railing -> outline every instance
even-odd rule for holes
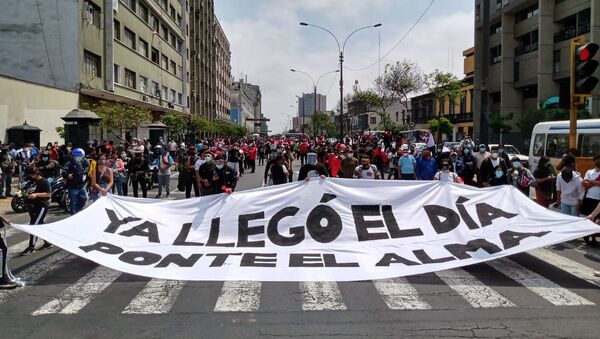
[[[531,44],[517,47],[514,51],[515,56],[519,56],[525,54],[535,51],[538,49],[538,43],[533,43]]]
[[[584,22],[576,26],[570,26],[554,34],[554,43],[557,43],[574,38],[577,36],[585,34],[590,32],[590,26],[591,26],[590,22]]]

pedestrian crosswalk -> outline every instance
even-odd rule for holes
[[[218,288],[212,283],[210,288],[201,288],[203,283],[156,279],[139,278],[94,264],[60,250],[37,260],[22,269],[16,270],[16,274],[27,282],[27,287],[0,292],[0,309],[4,303],[31,301],[30,315],[36,316],[77,314],[85,310],[89,312],[93,310],[94,304],[102,298],[120,298],[116,291],[130,290],[126,295],[128,299],[115,302],[115,312],[127,315],[157,315],[177,312],[178,303],[186,303],[193,293],[213,293],[215,297],[201,298],[212,302],[205,310],[217,313],[248,313],[261,312],[262,303],[270,304],[269,311],[273,309],[273,302],[265,302],[265,297],[275,295],[283,299],[274,302],[283,308],[298,305],[293,309],[306,312],[349,311],[361,303],[355,302],[356,294],[366,293],[379,298],[373,305],[373,309],[384,307],[389,310],[406,311],[418,311],[442,309],[479,309],[568,306],[592,306],[600,303],[600,280],[593,275],[594,268],[550,249],[539,249],[528,252],[529,264],[523,263],[523,259],[500,258],[472,268],[460,268],[411,277],[384,279],[358,283],[314,282],[302,282],[277,285],[252,281],[230,281],[219,283]],[[574,280],[578,280],[580,285],[566,284],[562,280],[541,271],[535,265],[536,259]],[[46,280],[60,276],[53,290],[47,293],[43,290]],[[265,293],[265,289],[274,287],[288,289],[274,293]],[[17,242],[11,247],[15,249],[23,246],[21,242]],[[121,284],[119,289],[108,288],[113,284]],[[136,279],[136,283],[128,284],[132,277]],[[440,301],[447,301],[447,305],[440,306]]]

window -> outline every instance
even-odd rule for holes
[[[544,134],[536,134],[534,138],[534,142],[533,155],[537,157],[540,157],[544,155],[545,146],[546,138],[545,140],[546,135]]]
[[[120,83],[120,66],[118,64],[114,64],[113,77],[113,82],[116,83]]]
[[[521,11],[516,13],[515,18],[515,23],[517,23],[528,19],[539,14],[539,8],[537,3]]]
[[[515,64],[514,62],[513,77],[513,81],[516,82],[520,81],[520,65],[517,61]]]
[[[159,84],[156,82],[152,81],[152,95],[160,98],[161,96]]]
[[[496,10],[500,10],[502,7],[502,0],[496,0]]]
[[[113,20],[113,35],[114,39],[119,40],[121,39],[121,31],[120,22],[116,20]]]
[[[520,41],[520,46],[515,49],[515,56],[518,56],[538,50],[538,37],[539,33],[538,29],[533,31],[528,33],[524,35],[517,38],[518,41]]]
[[[151,48],[151,61],[158,65],[159,63],[159,53],[157,49],[153,48]]]
[[[161,67],[165,69],[166,70],[168,70],[168,59],[166,55],[162,54],[161,59]]]
[[[537,98],[538,92],[538,90],[537,85],[533,85],[525,87],[524,87],[522,91],[523,93],[523,99],[526,99]]]
[[[182,16],[178,14],[177,15],[177,23],[180,28],[182,25]]]
[[[170,8],[170,17],[174,20],[176,20],[176,11],[174,7],[172,6],[168,7]]]
[[[145,57],[147,58],[148,56],[148,43],[144,40],[140,38],[139,40],[138,49],[138,53],[139,53]]]
[[[168,30],[166,26],[167,25],[162,24],[160,25],[161,27],[160,34],[161,36],[164,40],[168,41]]]
[[[137,10],[138,15],[144,22],[148,23],[149,15],[147,7],[146,7],[140,3],[138,7],[138,12]]]
[[[467,97],[468,96],[464,95],[460,97],[460,114],[464,114],[468,112],[466,112],[467,101]]]
[[[159,25],[159,21],[153,14],[151,17],[151,25],[155,33],[160,33]]]
[[[136,0],[124,0],[124,4],[131,9],[131,10],[135,12],[136,8]]]
[[[176,48],[177,42],[176,35],[173,33],[171,33],[170,36],[170,44],[175,48]]]
[[[500,44],[490,49],[490,63],[492,64],[496,64],[501,62],[502,49],[502,45]]]
[[[125,86],[135,89],[136,87],[136,73],[128,69],[125,69],[124,73],[125,77]]]
[[[492,102],[492,103],[496,104],[501,102],[501,92],[494,92],[490,94]]]
[[[600,134],[591,134],[583,133],[579,135],[579,142],[578,142],[580,154],[583,157],[593,157],[596,155],[600,154]]]
[[[182,93],[178,93],[178,99],[177,101],[179,105],[182,105]]]
[[[569,134],[548,134],[547,137],[546,156],[553,158],[561,158],[563,154],[565,154],[568,148],[569,142],[568,137],[569,139]]]
[[[136,45],[135,40],[136,39],[135,34],[134,32],[130,30],[126,27],[124,27],[124,41],[123,39],[124,44],[130,48],[135,50]]]
[[[561,66],[561,50],[555,50],[553,54],[553,72],[556,73],[560,72]]]
[[[162,0],[161,2],[161,6],[166,10],[168,9],[168,1],[166,0]]]
[[[370,121],[369,124],[373,125],[377,123],[376,119],[377,121],[376,117],[370,117]]]
[[[139,90],[144,93],[147,93],[147,87],[148,79],[145,77],[140,75],[139,78]]]
[[[494,35],[502,32],[502,24],[503,23],[499,22],[495,24],[494,23],[491,27],[490,25],[490,35]]]
[[[85,6],[86,16],[86,23],[92,24],[98,28],[101,28],[101,8],[97,5],[94,3],[90,1],[85,1],[84,6]]]
[[[167,100],[168,90],[166,86],[162,86],[161,93],[162,94],[161,99],[163,99]]]
[[[174,74],[176,75],[176,67],[177,67],[175,62],[172,59],[170,62],[170,67],[169,71]]]
[[[86,74],[90,76],[97,77],[101,77],[101,60],[100,56],[97,55],[86,50],[84,50],[84,69]]]
[[[176,97],[176,91],[172,89],[170,91],[170,95],[169,100],[170,102],[175,103]]]

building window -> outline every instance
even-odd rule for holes
[[[494,92],[490,94],[492,103],[497,104],[501,102],[501,92]]]
[[[522,90],[523,95],[523,99],[526,99],[537,98],[538,94],[538,90],[537,85],[533,85],[525,87]]]
[[[125,69],[124,73],[125,79],[125,86],[135,89],[136,87],[136,73],[128,69]]]
[[[377,121],[376,117],[370,117],[370,122],[368,122],[372,125],[376,124],[377,123],[376,119]]]
[[[182,93],[178,93],[177,96],[178,94],[178,99],[177,101],[179,105],[182,105]]]
[[[161,24],[161,29],[160,34],[163,39],[167,41],[168,41],[168,30],[166,26],[167,25]]]
[[[517,38],[518,41],[520,41],[520,46],[515,49],[515,56],[518,56],[538,50],[538,37],[539,33],[538,29],[533,31],[528,33],[524,35]]]
[[[170,36],[170,44],[175,48],[176,48],[177,42],[176,35],[173,33],[171,33]]]
[[[116,83],[120,83],[120,67],[118,64],[114,64],[113,71],[113,82]]]
[[[136,39],[135,34],[134,32],[130,30],[126,27],[124,27],[124,41],[123,41],[125,45],[134,50],[135,50],[136,45],[135,40]]]
[[[143,76],[139,76],[139,90],[144,93],[147,93],[147,86],[148,80],[147,78]]]
[[[502,56],[502,45],[500,44],[490,49],[490,63],[492,64],[496,64],[501,62]]]
[[[94,3],[90,1],[85,1],[85,4],[84,2],[87,17],[86,18],[86,22],[91,24],[97,27],[97,28],[101,28],[101,8],[97,5]]]
[[[535,4],[521,11],[516,13],[515,18],[515,23],[517,23],[528,19],[539,14],[539,10],[538,3]]]
[[[168,1],[166,0],[162,0],[161,3],[162,7],[166,10],[168,9]]]
[[[168,70],[168,59],[166,55],[162,54],[161,59],[161,67],[165,69],[166,70]]]
[[[491,27],[490,25],[490,35],[494,35],[502,32],[502,24],[503,23],[499,22],[495,24],[494,23]]]
[[[151,17],[151,25],[155,34],[159,34],[160,32],[159,25],[159,21],[153,14]]]
[[[177,67],[175,62],[172,59],[170,62],[170,67],[169,71],[174,74],[176,75],[176,67]]]
[[[158,65],[159,63],[159,53],[157,49],[153,48],[151,48],[151,61]]]
[[[135,12],[136,8],[136,0],[124,0],[123,3],[133,11]]]
[[[176,11],[174,7],[172,6],[169,7],[170,11],[170,16],[175,22],[176,18]]]
[[[162,86],[161,93],[162,94],[161,99],[167,100],[168,98],[167,99],[168,93],[168,88],[166,86]]]
[[[460,113],[463,114],[467,113],[466,107],[467,103],[467,97],[466,95],[462,95],[460,99]]]
[[[170,95],[169,100],[170,102],[175,103],[176,97],[176,91],[172,89],[170,91]]]
[[[152,95],[160,98],[161,96],[159,84],[156,82],[152,81]]]
[[[148,43],[144,40],[140,38],[139,40],[138,49],[138,53],[139,53],[145,57],[147,58],[148,56]]]
[[[101,77],[101,57],[97,55],[86,50],[84,50],[84,65],[85,73],[90,76],[97,77]]]
[[[182,27],[182,16],[178,14],[177,15],[177,23],[180,28]]]
[[[114,39],[119,40],[121,39],[121,31],[120,22],[115,19],[114,21],[113,19],[113,35]]]
[[[137,10],[138,15],[144,22],[148,23],[149,15],[147,7],[146,7],[140,3],[138,7],[138,12]]]
[[[560,72],[561,64],[561,50],[555,50],[553,54],[553,72],[556,73]]]
[[[520,81],[520,65],[517,61],[515,64],[514,62],[514,67],[513,74],[514,80],[512,81],[516,82]]]

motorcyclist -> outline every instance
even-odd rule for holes
[[[128,163],[127,167],[130,174],[131,181],[133,190],[133,196],[137,198],[138,196],[138,186],[141,185],[142,194],[143,198],[147,198],[147,183],[146,176],[149,169],[149,164],[148,159],[144,156],[142,148],[135,147],[134,152],[134,156]]]
[[[63,175],[70,200],[69,209],[70,214],[73,215],[80,211],[84,207],[88,197],[85,187],[87,168],[89,164],[85,158],[85,152],[80,148],[72,150],[71,158],[63,168]]]
[[[40,160],[36,163],[36,167],[40,172],[43,178],[44,178],[49,182],[50,186],[60,174],[61,168],[60,164],[55,160],[50,159],[50,151],[44,150],[41,154]]]

